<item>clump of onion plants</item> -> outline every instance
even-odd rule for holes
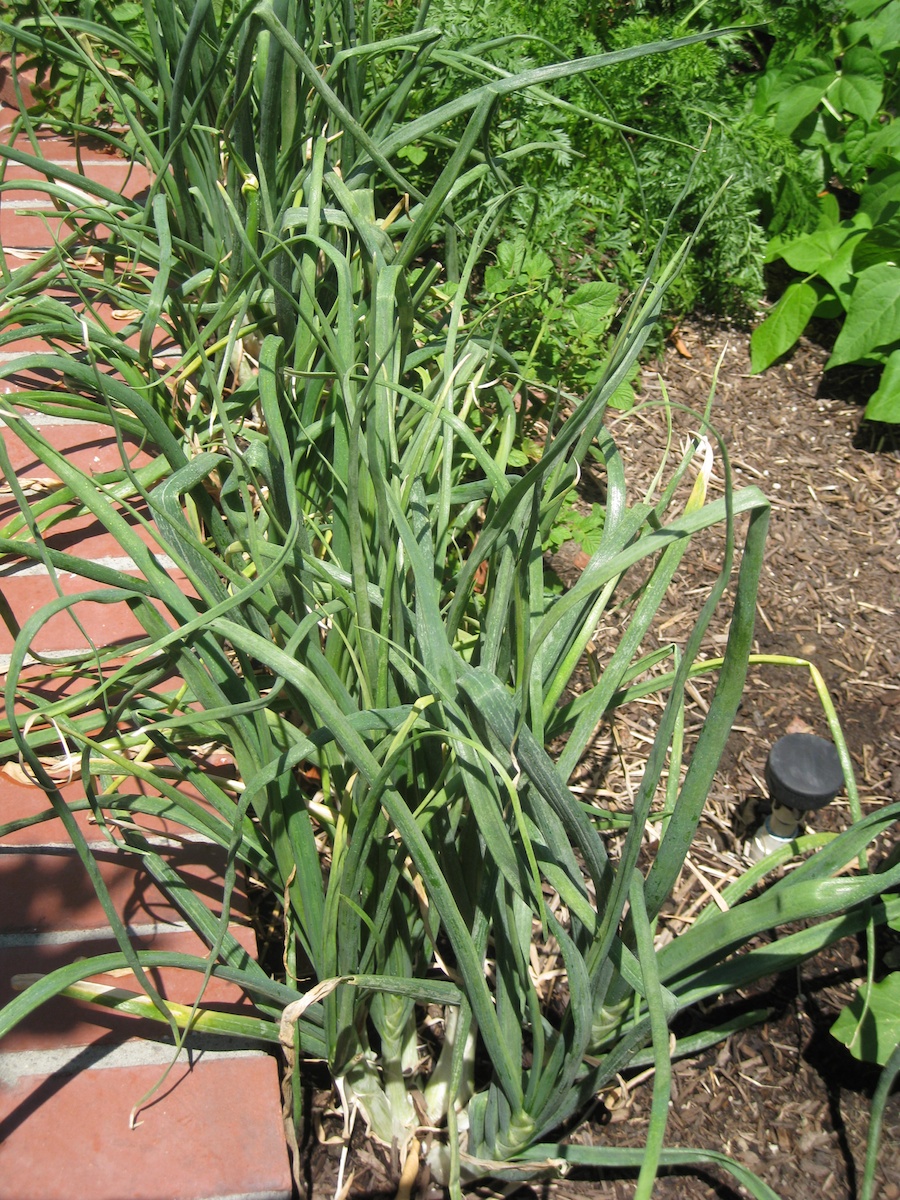
[[[0,1014],[0,1035],[48,997],[113,966],[130,966],[161,1017],[185,1035],[192,1025],[282,1044],[296,1085],[307,1057],[327,1060],[341,1103],[410,1163],[421,1153],[457,1196],[463,1180],[562,1169],[567,1161],[640,1168],[639,1194],[647,1196],[660,1163],[722,1162],[760,1198],[772,1191],[719,1151],[664,1148],[672,1018],[687,1007],[799,961],[830,941],[887,917],[882,895],[900,871],[837,877],[897,814],[893,807],[857,823],[768,890],[748,898],[759,868],[674,942],[656,950],[652,930],[680,872],[743,691],[769,507],[756,488],[733,489],[721,446],[722,495],[710,497],[706,417],[664,487],[635,498],[604,416],[607,401],[633,368],[690,242],[668,263],[655,263],[624,315],[604,376],[586,398],[561,397],[538,461],[517,465],[530,384],[500,326],[469,311],[466,298],[501,207],[479,205],[479,181],[504,166],[491,156],[491,122],[505,94],[668,46],[646,46],[506,77],[445,48],[424,7],[411,34],[372,42],[366,6],[252,0],[232,12],[207,3],[146,2],[153,61],[137,44],[126,48],[160,85],[152,94],[114,71],[103,78],[118,118],[100,137],[152,173],[150,192],[128,201],[32,150],[4,149],[6,160],[26,165],[66,220],[54,247],[31,263],[2,260],[0,344],[38,335],[52,347],[3,364],[2,420],[61,483],[44,497],[25,496],[0,452],[21,511],[0,533],[2,553],[82,580],[18,627],[7,678],[2,753],[17,757],[45,791],[96,881],[121,950],[37,980]],[[651,688],[666,698],[618,857],[567,783],[599,724]],[[133,851],[210,948],[207,957],[137,951],[113,909],[74,816],[89,807],[124,852]],[[557,1135],[607,1082],[648,1053],[657,1068],[646,1150],[574,1149]],[[564,593],[546,589],[541,547],[589,452],[602,461],[607,485],[602,538],[576,585]],[[227,933],[228,907],[237,870],[247,868],[285,902],[286,982],[271,980]],[[722,566],[682,646],[646,651],[660,605],[695,535],[718,530]],[[132,641],[48,661],[34,647],[46,621],[94,604],[127,606],[142,630]],[[158,816],[222,845],[227,864],[221,917],[189,891],[148,830]],[[122,448],[120,468],[93,478],[54,448],[25,410],[105,424]],[[88,74],[103,70],[90,39],[124,50],[122,31],[74,19],[41,29],[29,19],[15,30],[23,46],[52,37],[56,53]],[[54,530],[88,515],[113,537],[130,570],[59,547]],[[699,669],[718,675],[709,714],[681,772],[681,720],[686,684]],[[237,981],[257,1000],[258,1016],[236,1025],[203,1010],[203,984],[211,974]],[[432,62],[468,73],[472,89],[450,103],[407,121],[409,99],[427,90]],[[158,998],[145,972],[163,963],[198,973],[196,1008],[181,1012]],[[547,1006],[531,970],[534,940],[555,940],[566,972],[562,1004]],[[569,688],[603,612],[617,604],[625,616],[590,685]],[[669,819],[648,869],[638,870],[638,851],[665,770]],[[404,150],[428,146],[439,165],[427,188],[404,177]],[[85,799],[63,802],[52,765],[61,748],[80,773]],[[758,932],[793,921],[813,923],[763,951],[746,947]],[[697,658],[711,626],[729,631],[721,661]],[[475,239],[458,247],[455,213],[474,212]],[[124,332],[102,318],[100,300],[130,314]],[[70,682],[58,700],[33,683],[63,676]],[[233,765],[223,774],[205,766],[211,746]],[[420,1054],[425,1009],[440,1032]],[[144,438],[140,463],[126,448]]]

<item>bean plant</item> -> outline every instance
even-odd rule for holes
[[[900,326],[894,318],[900,276],[896,266],[897,235],[894,199],[900,182],[897,149],[900,125],[895,121],[900,43],[896,4],[870,0],[848,0],[839,20],[819,31],[826,46],[799,43],[790,54],[770,63],[757,88],[754,106],[805,149],[816,169],[818,196],[817,225],[798,236],[772,238],[767,251],[767,262],[782,261],[800,276],[790,280],[774,308],[754,331],[751,344],[753,371],[761,371],[790,350],[814,318],[837,322],[840,327],[825,369],[857,364],[879,380],[864,409],[867,420],[900,424]]]
[[[695,437],[650,494],[634,495],[604,412],[636,362],[692,241],[688,236],[671,261],[655,261],[618,322],[602,374],[586,397],[563,388],[539,455],[519,455],[530,401],[527,350],[469,311],[466,298],[504,205],[479,199],[479,181],[510,165],[492,152],[492,127],[506,96],[711,36],[632,48],[508,75],[446,48],[423,3],[411,33],[373,41],[367,4],[251,0],[232,12],[204,0],[145,0],[150,51],[98,20],[31,18],[3,31],[28,50],[41,43],[89,77],[100,72],[117,119],[103,131],[70,119],[62,129],[77,142],[89,133],[151,172],[149,191],[129,200],[44,157],[32,117],[21,118],[32,149],[3,148],[5,161],[25,166],[64,219],[53,247],[31,261],[0,259],[0,346],[37,336],[48,345],[0,366],[2,421],[60,482],[44,496],[26,495],[0,451],[20,511],[0,531],[2,553],[81,580],[21,624],[6,613],[14,637],[0,747],[42,786],[93,879],[120,948],[37,979],[0,1013],[0,1037],[52,994],[92,995],[85,979],[127,967],[147,994],[114,1003],[158,1015],[180,1040],[196,1028],[282,1046],[298,1107],[305,1059],[327,1061],[341,1105],[414,1166],[420,1154],[456,1197],[466,1180],[543,1175],[572,1163],[639,1170],[638,1195],[648,1197],[661,1164],[722,1164],[758,1198],[775,1193],[722,1150],[664,1146],[675,1015],[803,960],[834,940],[889,919],[900,868],[846,872],[898,815],[896,804],[852,823],[766,889],[769,861],[748,871],[678,939],[657,947],[653,930],[679,876],[743,692],[769,508],[758,489],[732,487],[726,452],[701,413]],[[600,724],[651,690],[664,701],[618,854],[609,854],[594,807],[581,802],[568,783]],[[136,950],[114,909],[76,819],[81,809],[139,861],[209,947],[206,956]],[[656,1067],[648,1142],[642,1151],[573,1147],[560,1134],[621,1071],[651,1061]],[[541,548],[589,453],[606,475],[602,533],[578,582],[565,592],[546,588]],[[232,892],[245,869],[285,902],[285,979],[270,978],[227,931]],[[699,535],[718,538],[721,567],[682,645],[647,649],[662,600]],[[60,612],[77,621],[90,605],[126,606],[141,628],[131,640],[52,660],[35,648],[42,627]],[[159,817],[221,846],[226,866],[220,909],[192,893],[150,833]],[[28,412],[104,424],[122,449],[119,469],[92,477],[54,447]],[[57,541],[58,526],[88,517],[116,540],[121,560],[96,562]],[[257,1016],[227,1019],[203,1008],[204,984],[212,975],[237,982],[255,998]],[[717,679],[704,726],[682,762],[684,690],[699,671]],[[197,1004],[182,1010],[161,1000],[147,972],[161,965],[197,973]],[[531,969],[535,946],[554,943],[565,968],[559,1003],[547,1004]],[[575,686],[579,665],[605,611],[622,614],[592,678]],[[423,112],[434,63],[470,81],[460,97]],[[84,799],[64,800],[56,781],[60,745],[80,776]],[[427,148],[437,166],[426,187],[404,176],[407,150]],[[678,1056],[704,1048],[736,1027],[725,1023],[674,1044]],[[108,72],[95,41],[134,57],[142,72]],[[644,830],[663,791],[668,819],[649,859]],[[703,658],[706,633],[728,629],[722,659]],[[101,300],[129,314],[124,331],[102,316]],[[225,773],[206,766],[211,746],[232,765]],[[477,233],[459,245],[459,216]],[[753,940],[779,926],[777,944]]]

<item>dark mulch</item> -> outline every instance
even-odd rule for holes
[[[747,332],[694,321],[680,331],[660,365],[644,370],[643,393],[648,402],[661,398],[660,373],[673,402],[703,409],[721,355],[713,420],[727,444],[737,485],[758,485],[772,502],[772,526],[759,599],[756,650],[813,659],[828,682],[855,762],[863,812],[900,798],[900,457],[887,429],[868,429],[862,421],[863,381],[849,373],[837,381],[822,373],[826,350],[805,340],[789,360],[761,377],[750,375]],[[859,1064],[827,1032],[861,976],[862,948],[848,940],[786,978],[769,981],[752,1000],[774,1009],[767,1025],[747,1030],[700,1057],[676,1064],[667,1144],[725,1150],[761,1175],[780,1196],[794,1200],[855,1200],[861,1175],[876,1069]],[[763,794],[763,769],[770,744],[789,729],[806,728],[827,736],[823,714],[806,669],[762,666],[751,668],[745,698],[662,937],[674,936],[689,923],[708,887],[719,889],[740,871],[741,830],[737,816],[745,801]],[[573,782],[602,803],[626,806],[658,711],[650,701],[601,736]],[[585,1143],[641,1147],[646,1132],[651,1082],[630,1079],[606,1094],[573,1137]],[[693,546],[661,618],[659,640],[679,640],[689,627],[717,570],[720,534]],[[616,423],[630,482],[637,491],[653,477],[666,436],[662,408],[652,403]],[[474,1188],[469,1197],[514,1196],[516,1200],[616,1200],[633,1195],[633,1179],[592,1174],[502,1191]],[[733,1200],[746,1194],[723,1173],[674,1173],[660,1178],[655,1194],[662,1200]],[[900,1095],[893,1095],[885,1115],[877,1197],[900,1200]],[[389,1156],[358,1144],[348,1164],[351,1197],[391,1193]],[[335,1194],[337,1147],[311,1147],[307,1176],[315,1199]],[[840,798],[817,818],[817,827],[841,828],[849,818],[846,799]],[[708,687],[698,683],[687,735],[702,723]],[[579,567],[577,547],[569,547],[555,564],[564,578]],[[697,422],[677,414],[675,447]],[[597,632],[598,653],[615,632],[613,623]],[[708,638],[709,653],[721,652],[721,625]]]

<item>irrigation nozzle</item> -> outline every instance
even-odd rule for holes
[[[771,802],[771,810],[759,826],[750,832],[745,848],[746,858],[756,862],[792,841],[800,834],[802,823],[808,814],[824,807],[833,800],[844,785],[844,777],[837,751],[832,742],[812,734],[796,733],[781,737],[771,748],[765,768],[765,778]]]

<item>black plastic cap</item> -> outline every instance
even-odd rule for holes
[[[809,811],[824,807],[833,799],[845,784],[837,750],[831,742],[815,735],[799,733],[783,736],[771,748],[765,768],[765,776],[772,800],[794,810]]]

